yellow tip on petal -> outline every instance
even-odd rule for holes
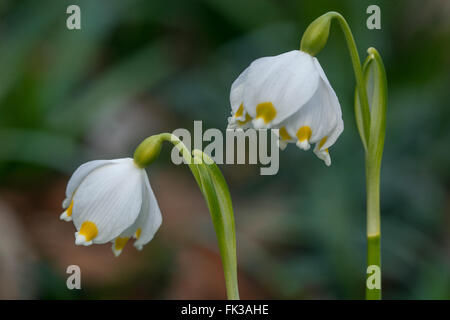
[[[133,237],[136,239],[140,239],[139,238],[141,234],[141,230],[142,232],[141,228],[138,228],[135,233]]]
[[[76,232],[75,235],[75,244],[77,245],[81,245],[88,246],[92,244],[92,241],[86,241],[86,237],[78,232]]]
[[[288,144],[286,141],[280,139],[276,142],[278,142],[278,145],[279,149],[283,151],[284,150],[285,150]]]
[[[237,121],[239,125],[243,125],[248,123],[248,122],[252,120],[252,118],[248,113],[245,115],[245,119],[242,121],[239,120]]]
[[[60,216],[60,220],[63,220],[69,222],[72,220],[72,217],[68,216],[67,211],[67,210],[63,212]]]
[[[126,244],[129,239],[129,237],[117,237],[115,240],[115,246],[114,246],[116,250],[122,250]]]
[[[292,138],[289,134],[284,126],[279,129],[279,134],[281,139],[286,141],[287,140],[291,140]]]
[[[98,232],[98,230],[96,224],[90,221],[87,221],[83,222],[80,229],[78,233],[79,236],[83,236],[84,237],[84,241],[89,242],[97,236]]]
[[[129,237],[117,237],[114,242],[112,246],[112,250],[115,256],[118,257],[121,253],[124,247],[129,239]]]
[[[303,126],[299,128],[296,134],[296,136],[298,140],[296,144],[300,149],[305,150],[305,151],[310,149],[309,139],[311,138],[312,132],[311,128],[308,126]]]
[[[328,151],[328,149],[324,149],[326,150],[321,150],[315,151],[317,157],[325,162],[326,166],[330,166],[331,164],[331,159],[330,155]]]
[[[276,116],[277,113],[275,108],[272,102],[265,102],[258,104],[256,107],[256,118],[259,118],[263,120],[265,124],[269,124]]]
[[[73,200],[72,200],[67,210],[67,216],[70,217],[72,216],[73,207],[74,203]]]
[[[244,107],[242,102],[238,109],[235,115],[236,118],[238,118],[242,116],[243,116],[244,112]]]
[[[327,140],[327,136],[326,136],[320,140],[319,145],[319,149],[321,149],[326,142]]]
[[[305,151],[310,149],[310,145],[308,141],[309,140],[303,140],[301,141],[297,141],[296,145],[300,148],[300,149],[305,150]]]
[[[308,126],[303,126],[299,128],[296,134],[297,138],[300,142],[305,141],[309,141],[310,137],[311,139],[312,132],[311,128]]]
[[[261,118],[257,118],[253,120],[252,123],[253,126],[255,130],[266,128],[266,125],[263,119]]]
[[[72,200],[69,206],[66,211],[65,211],[60,215],[60,219],[62,220],[69,221],[67,222],[72,221],[72,217],[73,204],[73,200]]]

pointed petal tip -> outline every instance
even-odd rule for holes
[[[257,118],[253,120],[252,121],[253,127],[256,129],[262,129],[267,128],[267,126],[263,119],[261,118]]]
[[[288,144],[287,142],[279,139],[278,142],[278,146],[280,150],[284,151],[286,148]]]
[[[67,209],[70,204],[70,200],[69,198],[65,198],[63,202],[62,203],[62,207],[63,209]]]
[[[328,151],[324,150],[319,150],[321,151],[315,151],[316,156],[320,159],[323,160],[326,166],[330,166],[331,164],[331,158]]]
[[[122,249],[115,249],[115,245],[113,242],[112,249],[113,253],[115,257],[119,257],[122,252]]]
[[[296,144],[297,147],[305,151],[309,150],[310,149],[310,145],[308,141],[306,140],[302,140],[304,141],[297,141]]]
[[[81,245],[88,246],[92,244],[92,241],[86,241],[86,237],[78,232],[76,232],[75,235],[75,244],[77,245]]]
[[[67,211],[64,211],[60,216],[60,220],[63,220],[68,222],[72,221],[72,217],[70,216],[68,216]]]

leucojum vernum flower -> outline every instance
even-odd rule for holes
[[[73,222],[77,231],[75,233],[75,244],[87,246],[94,244],[101,244],[112,242],[112,250],[115,256],[119,256],[129,239],[135,238],[134,246],[140,251],[146,243],[151,241],[162,223],[162,217],[159,206],[151,187],[145,168],[153,162],[158,157],[164,141],[169,141],[177,148],[186,161],[207,203],[216,233],[224,271],[228,299],[239,299],[237,280],[237,269],[234,218],[232,205],[228,187],[220,171],[211,158],[196,149],[191,154],[184,144],[175,136],[169,133],[163,133],[146,138],[137,148],[133,158],[128,158],[109,160],[94,160],[81,165],[73,174],[68,183],[66,190],[66,197],[63,203],[64,212],[60,215],[60,219]]]
[[[380,215],[379,208],[379,186],[381,162],[384,142],[387,83],[383,64],[380,56],[374,48],[368,48],[368,57],[362,66],[351,31],[346,21],[339,13],[329,12],[314,20],[304,33],[299,50],[295,50],[274,56],[256,59],[238,77],[232,84],[230,94],[231,115],[228,119],[228,129],[267,128],[278,129],[279,147],[283,150],[288,143],[295,143],[301,150],[308,150],[311,144],[315,144],[314,152],[328,166],[332,163],[328,149],[334,144],[344,128],[339,101],[315,55],[324,48],[328,38],[330,26],[333,19],[337,20],[343,32],[349,49],[356,80],[355,101],[355,118],[365,152],[367,197],[367,238],[368,242],[366,294],[366,299],[381,299]],[[368,270],[374,270],[374,275],[370,274]]]
[[[300,149],[306,150],[310,149],[310,144],[315,143],[314,153],[328,166],[332,164],[328,149],[332,146],[344,129],[340,105],[337,97],[317,59],[309,54],[298,49],[272,57],[264,57],[256,60],[246,69],[242,72],[232,85],[230,95],[230,102],[232,110],[232,115],[229,119],[229,128],[274,128],[279,129],[279,145],[282,150],[291,142],[296,144]]]
[[[133,245],[139,250],[152,239],[161,224],[162,218],[158,204],[149,182],[145,169],[137,166],[133,159],[128,158],[113,160],[97,160],[88,162],[80,166],[71,177],[66,188],[66,198],[62,205],[66,210],[61,214],[60,218],[66,221],[73,221],[76,228],[75,241],[77,245],[87,245],[112,242],[112,250],[116,256],[120,255],[127,241],[133,236],[136,240]]]

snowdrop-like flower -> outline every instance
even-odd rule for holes
[[[252,127],[256,129],[267,128],[279,129],[279,145],[281,149],[285,148],[289,142],[295,143],[300,149],[308,150],[311,144],[315,144],[314,153],[329,166],[332,162],[327,148],[333,145],[343,130],[342,114],[338,99],[317,59],[306,52],[295,50],[277,56],[265,57],[253,61],[249,67],[242,72],[232,85],[230,95],[230,100],[232,115],[228,120],[230,129],[239,128],[245,129]]]
[[[88,162],[80,166],[71,177],[66,188],[66,198],[63,203],[64,211],[59,218],[68,221],[73,221],[76,228],[75,241],[77,245],[103,244],[111,241],[114,254],[118,256],[131,236],[135,238],[134,246],[139,250],[152,239],[162,222],[161,213],[156,199],[150,185],[145,169],[138,167],[132,158],[111,160],[97,160]]]

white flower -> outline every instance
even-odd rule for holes
[[[315,143],[314,153],[329,166],[331,162],[328,149],[337,139],[344,129],[340,105],[337,97],[317,59],[306,53],[299,50],[295,50],[272,57],[265,57],[255,60],[239,76],[232,84],[230,95],[230,100],[232,115],[228,120],[230,129],[252,127],[256,129],[267,128],[279,129],[279,146],[283,150],[289,142],[293,142],[301,149],[306,150],[310,149],[310,144]]]
[[[63,203],[64,211],[59,218],[68,221],[73,221],[77,231],[75,235],[75,244],[80,245],[101,244],[113,241],[112,249],[115,255],[119,255],[128,240],[132,237],[136,239],[134,246],[139,250],[152,239],[162,222],[161,213],[156,199],[149,183],[145,169],[139,168],[131,158],[111,160],[97,160],[88,162],[80,166],[71,177],[66,188],[66,198]]]

